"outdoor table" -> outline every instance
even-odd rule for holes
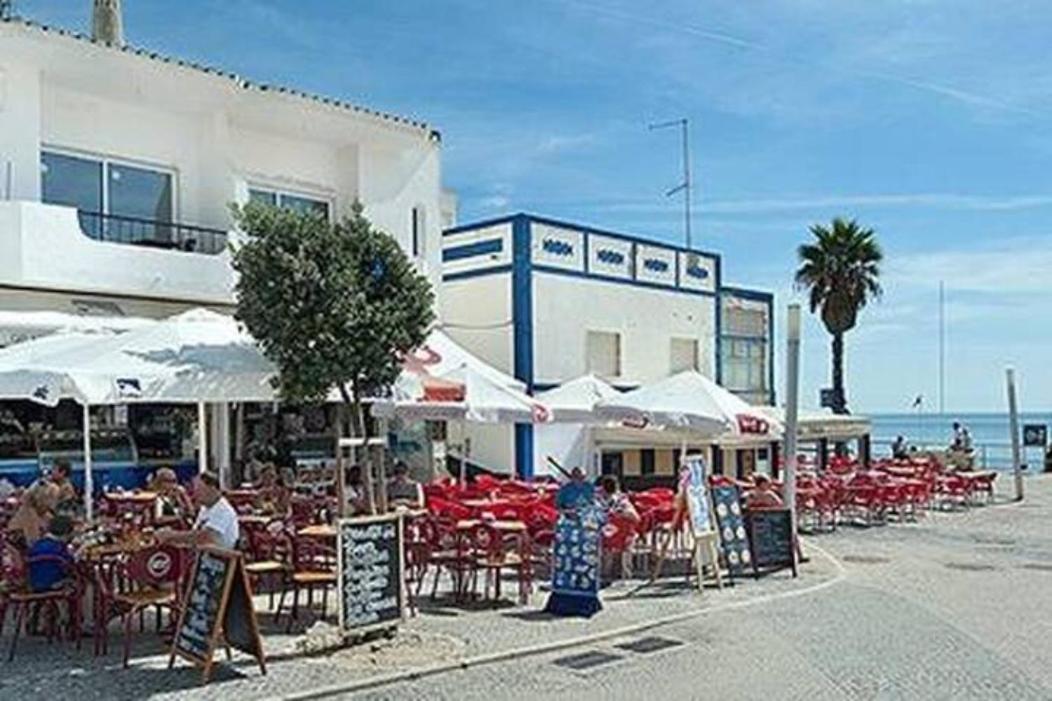
[[[515,520],[494,520],[472,519],[465,519],[457,522],[455,527],[459,531],[469,531],[481,525],[484,525],[497,531],[504,533],[526,533],[527,527],[523,521]]]
[[[302,537],[315,538],[336,538],[338,534],[336,526],[325,524],[307,526],[298,530],[297,535]]]
[[[126,492],[111,492],[105,493],[105,499],[118,505],[141,506],[152,504],[159,496],[156,492],[141,490]]]

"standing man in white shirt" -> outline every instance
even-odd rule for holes
[[[200,507],[193,529],[189,531],[161,531],[156,535],[159,541],[178,545],[203,546],[212,546],[231,550],[236,549],[239,536],[239,525],[236,511],[222,494],[217,476],[208,472],[203,472],[195,478],[193,485],[193,497]]]

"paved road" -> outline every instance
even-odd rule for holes
[[[594,647],[486,666],[377,689],[355,697],[371,699],[446,699],[495,701],[528,697],[551,699],[691,698],[806,699],[1052,699],[1052,479],[1038,478],[1031,482],[1032,499],[1025,505],[983,507],[965,513],[931,514],[915,524],[895,524],[867,529],[844,528],[809,540],[842,561],[846,578],[815,594],[723,611],[647,633],[671,640],[676,646],[649,653],[630,652],[616,646],[631,640],[608,641]],[[559,660],[589,651],[610,657],[585,670],[567,669]]]

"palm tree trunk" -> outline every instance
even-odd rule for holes
[[[844,374],[843,370],[844,360],[844,342],[843,333],[833,333],[832,342],[832,384],[834,392],[833,413],[838,414],[848,414],[846,396],[844,385]]]

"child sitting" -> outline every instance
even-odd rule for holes
[[[34,593],[59,589],[68,584],[68,578],[73,559],[67,544],[73,530],[71,518],[64,515],[56,515],[50,521],[47,533],[32,545],[27,556],[29,567],[29,583]]]

